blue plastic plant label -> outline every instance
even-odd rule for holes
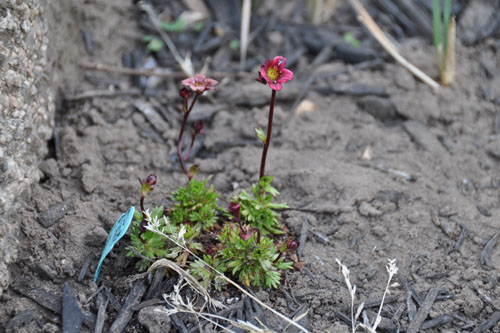
[[[97,283],[98,277],[100,272],[101,266],[105,258],[109,253],[117,242],[124,236],[129,227],[134,215],[135,208],[133,206],[123,214],[119,218],[114,225],[109,234],[103,251],[96,270],[94,278],[94,283]]]

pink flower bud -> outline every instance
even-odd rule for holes
[[[290,241],[288,244],[288,250],[294,251],[295,250],[298,248],[300,243],[297,241]]]
[[[203,126],[203,122],[201,120],[197,120],[192,124],[192,128],[193,128],[195,134],[204,134],[205,132]]]
[[[228,209],[229,213],[233,216],[233,221],[237,223],[238,221],[239,223],[240,209],[241,205],[240,203],[230,202],[229,205]]]
[[[251,238],[252,234],[252,230],[249,228],[242,226],[239,235],[242,240],[247,241]]]
[[[179,90],[179,96],[184,99],[186,100],[190,98],[192,94],[192,92],[188,89],[184,87]]]
[[[141,185],[141,196],[144,197],[151,191],[153,191],[157,181],[157,176],[154,174],[150,174],[146,179],[142,180],[139,177],[139,181]]]

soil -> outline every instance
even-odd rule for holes
[[[307,264],[303,271],[288,271],[280,288],[259,293],[262,300],[288,316],[303,303],[308,307],[308,330],[315,332],[349,332],[349,326],[339,319],[339,311],[349,316],[350,298],[335,258],[350,268],[351,281],[357,286],[356,300],[380,300],[387,282],[386,261],[395,258],[400,273],[389,293],[392,297],[381,313],[390,322],[381,331],[406,330],[409,324],[408,304],[419,303],[409,297],[405,280],[421,301],[434,288],[440,288],[440,296],[432,305],[427,320],[449,316],[449,322],[426,331],[471,331],[500,310],[500,253],[494,237],[500,230],[499,189],[500,185],[499,92],[500,44],[497,38],[487,38],[467,47],[458,41],[456,79],[452,86],[434,92],[389,58],[358,24],[347,4],[341,1],[333,20],[351,26],[365,47],[376,51],[378,62],[364,66],[349,64],[332,56],[317,66],[310,65],[317,54],[309,47],[291,67],[296,76],[278,95],[267,173],[274,176],[274,185],[281,193],[278,201],[288,203],[291,209],[282,213],[283,221],[294,235],[302,238],[300,259]],[[167,197],[186,181],[174,158],[181,117],[178,93],[180,77],[148,82],[147,94],[71,99],[82,92],[127,90],[138,86],[138,78],[80,68],[73,80],[80,83],[76,91],[63,91],[66,98],[58,112],[54,138],[49,144],[51,153],[39,166],[45,177],[31,188],[31,195],[17,216],[22,222],[18,263],[11,266],[13,284],[1,298],[0,322],[4,327],[10,319],[26,310],[34,314],[29,321],[12,329],[18,332],[58,332],[63,318],[46,304],[41,306],[30,292],[43,291],[60,297],[64,283],[69,281],[81,309],[97,314],[97,297],[88,299],[99,289],[91,280],[109,230],[120,215],[139,201],[139,180],[154,172],[159,176],[156,188],[147,199],[147,205],[170,204]],[[206,132],[191,162],[200,165],[199,178],[209,176],[218,191],[223,194],[221,204],[226,204],[241,188],[247,189],[258,177],[261,148],[253,134],[253,127],[266,128],[270,89],[248,77],[223,79],[214,95],[203,96],[195,108],[191,120],[204,119]],[[94,46],[91,54],[83,39],[68,41],[79,50],[81,60],[121,67],[124,53],[148,59],[141,37],[145,34],[145,18],[134,3],[120,0],[101,0],[77,3],[78,25],[92,36]],[[105,261],[101,273],[103,283],[122,303],[131,289],[128,279],[136,273],[133,260],[125,256],[129,239],[126,235]],[[399,38],[402,54],[425,71],[435,76],[433,47],[427,38]],[[271,31],[263,33],[259,48],[252,45],[249,58],[256,60],[249,72],[256,73],[262,61],[284,50],[282,34]],[[134,313],[125,332],[146,332]],[[297,95],[304,93],[312,109],[293,109]],[[192,59],[199,70],[209,55],[224,57],[217,49]],[[107,309],[106,332],[118,312],[110,304]],[[90,253],[94,255],[84,279],[77,278]],[[180,1],[167,6],[173,17],[184,7]],[[169,57],[157,57],[162,65],[179,70]],[[238,58],[234,54],[223,69],[238,68]],[[284,324],[268,316],[269,326],[277,330]],[[488,330],[500,333],[500,322]],[[223,302],[228,293],[214,295]],[[93,331],[93,327],[82,326],[82,332]],[[313,76],[317,77],[309,87],[307,82]],[[330,77],[320,77],[326,73],[337,73]]]

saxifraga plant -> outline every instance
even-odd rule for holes
[[[190,181],[173,193],[174,207],[164,212],[163,206],[154,208],[151,213],[144,208],[144,197],[153,190],[156,183],[156,176],[141,180],[141,212],[136,214],[131,236],[133,249],[127,255],[141,257],[137,267],[142,270],[148,267],[149,261],[161,258],[175,259],[180,266],[188,266],[191,275],[200,281],[203,286],[209,290],[212,285],[217,289],[221,288],[225,280],[218,277],[217,272],[229,272],[244,284],[259,287],[277,287],[281,278],[281,271],[292,268],[293,262],[285,262],[286,254],[296,250],[298,243],[288,238],[283,241],[278,241],[275,236],[284,233],[278,220],[280,215],[275,210],[287,208],[286,204],[273,203],[273,198],[280,193],[271,186],[273,176],[265,176],[266,158],[270,143],[272,128],[272,122],[276,92],[282,89],[282,84],[293,79],[293,73],[285,68],[286,58],[277,57],[262,66],[258,81],[271,86],[272,92],[267,135],[261,129],[256,129],[257,137],[264,142],[259,182],[251,187],[250,194],[243,190],[230,204],[227,211],[218,205],[219,196],[213,185],[208,185],[209,178],[197,180],[193,177],[198,167],[186,168],[185,161],[189,158],[196,136],[204,133],[202,122],[193,123],[191,143],[186,152],[182,153],[182,139],[189,115],[199,96],[206,90],[214,89],[216,81],[199,74],[182,82],[183,87],[179,93],[183,100],[184,115],[178,139],[177,153],[181,167]],[[156,234],[143,224],[154,220]],[[198,256],[196,260],[189,261],[193,253]],[[225,217],[229,219],[222,228]]]

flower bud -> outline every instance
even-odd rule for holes
[[[289,250],[293,251],[297,249],[300,243],[297,241],[289,241],[288,244],[288,250]]]
[[[154,174],[150,174],[146,179],[142,180],[139,177],[139,181],[141,185],[141,195],[142,197],[146,197],[149,192],[154,190],[155,184],[156,186],[157,176]]]
[[[233,221],[237,223],[238,221],[239,223],[240,209],[241,205],[240,203],[230,202],[229,205],[228,209],[229,213],[233,216]]]
[[[184,99],[186,100],[190,98],[192,94],[191,90],[190,90],[187,88],[184,87],[179,90],[179,96]]]
[[[216,250],[215,246],[212,245],[210,246],[205,247],[205,250],[206,254],[212,257],[215,257],[216,255]]]
[[[243,226],[242,225],[241,230],[239,233],[240,238],[245,241],[247,241],[251,238],[252,234],[252,230],[249,228]]]
[[[204,134],[205,132],[203,127],[203,123],[202,120],[196,120],[192,125],[193,130],[195,135],[198,134]]]

